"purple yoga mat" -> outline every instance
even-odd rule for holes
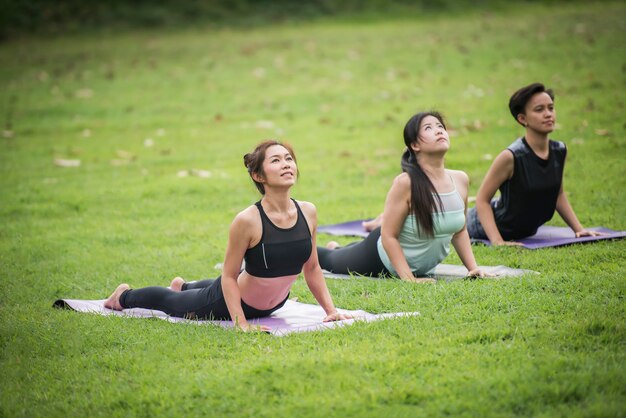
[[[626,231],[616,231],[602,227],[586,228],[589,230],[605,233],[606,235],[591,237],[584,237],[576,238],[574,233],[569,227],[541,226],[535,235],[515,241],[522,243],[523,247],[529,249],[536,249],[550,247],[555,247],[573,244],[612,239],[618,239],[626,237]],[[472,242],[478,242],[490,245],[490,240],[475,240]]]
[[[283,307],[276,311],[270,317],[250,320],[250,324],[267,326],[271,329],[269,333],[275,336],[282,336],[293,333],[330,329],[352,324],[356,321],[368,322],[391,318],[415,316],[420,314],[418,312],[373,314],[360,310],[352,310],[337,309],[341,312],[352,314],[355,319],[331,322],[321,322],[325,315],[322,308],[318,305],[307,304],[288,300]],[[122,311],[116,311],[105,308],[103,304],[105,300],[83,300],[59,299],[52,305],[61,308],[66,308],[80,312],[143,318],[157,318],[176,323],[212,324],[227,328],[233,328],[232,321],[191,320],[180,318],[172,317],[161,311],[138,308],[126,309]]]
[[[370,233],[363,228],[362,223],[366,220],[357,220],[348,222],[335,224],[331,225],[320,226],[316,229],[318,233],[323,233],[331,235],[344,236],[354,236],[365,237]]]
[[[516,241],[523,243],[523,247],[529,249],[535,249],[549,247],[554,247],[572,244],[611,239],[618,239],[626,237],[626,231],[616,231],[602,227],[587,228],[591,230],[606,233],[606,235],[591,237],[586,237],[576,238],[574,232],[568,227],[541,226],[535,235],[522,239]],[[331,235],[354,236],[364,237],[368,235],[362,225],[363,220],[358,220],[338,224],[322,226],[318,227],[318,233],[325,233]],[[490,245],[489,240],[483,240],[475,239],[471,241]]]

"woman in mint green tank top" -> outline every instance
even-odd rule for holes
[[[407,281],[420,282],[432,282],[431,276],[436,266],[448,255],[451,243],[468,271],[468,276],[488,276],[477,266],[471,247],[465,224],[469,178],[464,172],[444,168],[444,158],[451,144],[442,116],[436,112],[425,112],[414,115],[404,127],[404,138],[406,149],[402,158],[402,173],[395,178],[387,196],[381,226],[374,229],[363,241],[342,248],[332,249],[317,247],[321,267],[335,273],[357,273],[367,275],[393,275]]]

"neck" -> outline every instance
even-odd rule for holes
[[[275,189],[266,187],[266,192],[262,199],[262,203],[265,208],[269,209],[274,212],[285,212],[289,210],[292,206],[290,196],[290,192],[289,188],[279,189]]]
[[[444,159],[443,155],[433,155],[421,154],[418,159],[418,163],[422,169],[431,179],[431,180],[444,178],[445,174]]]
[[[526,133],[525,137],[526,141],[532,149],[536,152],[546,151],[549,146],[548,133],[542,133],[535,131],[531,129],[526,129]]]

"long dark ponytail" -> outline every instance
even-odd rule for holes
[[[429,237],[434,237],[434,227],[433,212],[442,211],[442,205],[441,199],[431,181],[427,175],[418,164],[415,152],[411,149],[411,145],[419,141],[419,130],[422,120],[428,116],[432,116],[438,119],[445,128],[445,124],[441,115],[438,112],[430,111],[416,114],[406,124],[404,130],[404,141],[407,148],[403,154],[401,160],[401,165],[402,171],[408,173],[411,184],[410,212],[414,215],[417,222],[418,230],[418,234],[423,234]]]

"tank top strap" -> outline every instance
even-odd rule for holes
[[[308,231],[309,230],[310,232],[310,229],[307,221],[305,216],[296,200],[292,198],[291,199],[294,203],[298,213],[298,217],[297,224],[300,223],[300,219],[301,219]]]
[[[260,200],[255,203],[255,205],[259,211],[262,227],[262,234],[260,242],[264,242],[265,235],[266,229],[266,224],[267,222],[271,222],[265,212],[262,206],[261,201],[262,200]]]
[[[454,177],[447,169],[446,171],[446,175],[447,173],[449,178],[450,176],[450,180],[452,183],[452,187],[455,187],[448,193],[458,193],[458,189],[456,186],[456,181],[454,181]]]
[[[448,173],[449,176],[453,185],[454,189],[453,188],[452,192],[457,192],[457,186],[453,176],[452,175]]]

